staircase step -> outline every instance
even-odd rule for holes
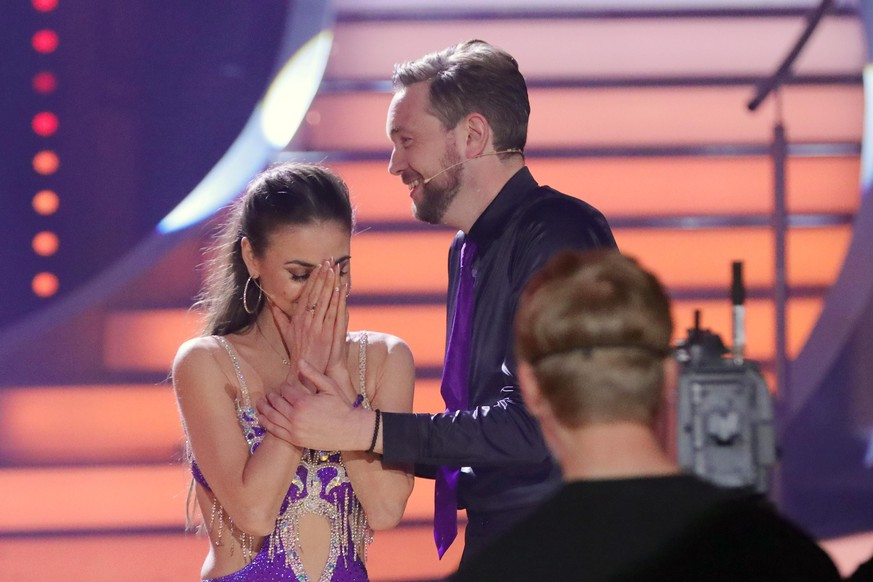
[[[414,232],[376,232],[364,230],[352,238],[352,277],[353,295],[368,294],[428,294],[436,292],[444,297],[448,281],[447,252],[455,233],[442,230]],[[396,201],[400,207],[403,201]]]
[[[59,464],[78,465],[91,463],[166,462],[180,459],[183,440],[181,426],[172,388],[167,385],[102,385],[96,386],[11,387],[0,390],[0,405],[3,421],[0,425],[0,462],[4,465],[22,465]]]
[[[773,285],[773,234],[767,227],[750,227],[731,230],[721,229],[677,230],[669,229],[616,229],[616,239],[623,252],[637,258],[646,266],[658,272],[669,288],[698,287],[728,290],[731,261],[744,260],[746,286],[768,288]],[[184,339],[196,334],[195,315],[187,310],[160,310],[111,313],[106,323],[105,364],[110,371],[168,371],[177,348]],[[433,367],[441,364],[444,353],[444,337],[445,307],[440,305],[352,305],[350,329],[368,329],[389,332],[404,338],[412,349],[419,367]],[[789,284],[793,286],[828,286],[839,271],[851,234],[849,226],[834,226],[811,229],[792,229],[788,235],[788,264]],[[749,347],[757,357],[768,359],[773,354],[770,319],[758,320],[753,315],[756,309],[765,308],[750,301],[748,323]],[[426,237],[415,249],[429,247],[428,256],[436,257],[445,253],[445,239]],[[355,272],[367,273],[370,265],[386,261],[386,257],[358,254],[355,263]],[[801,345],[808,333],[807,324],[800,326],[790,322],[789,336],[792,346]],[[692,310],[700,301],[685,298],[676,302],[676,313]],[[417,255],[388,261],[402,271],[403,264],[418,260]],[[382,249],[395,249],[399,258],[403,252],[402,244],[383,243]],[[432,288],[431,296],[442,296],[444,286]],[[433,273],[445,272],[435,264],[430,267]],[[381,277],[370,275],[370,284],[379,281]],[[793,299],[791,304],[802,305],[803,299]],[[388,240],[399,240],[396,235],[385,235]],[[381,265],[376,272],[386,272]]]
[[[138,528],[184,528],[185,502],[190,475],[180,463],[154,466],[132,466],[0,469],[0,490],[8,492],[27,492],[21,495],[0,495],[0,532],[8,533],[74,532],[106,529],[119,530]]]
[[[724,289],[726,298],[730,283],[732,261],[744,261],[744,282],[748,288],[772,288],[774,284],[774,236],[771,229],[764,227],[746,227],[727,229],[616,229],[615,236],[619,247],[624,254],[635,257],[648,268],[653,270],[669,288],[699,288]],[[792,228],[786,236],[787,255],[786,268],[789,284],[793,286],[830,286],[840,270],[852,236],[851,226],[832,226],[812,229]]]
[[[0,536],[17,534],[86,533],[105,531],[134,531],[185,528],[185,504],[191,477],[187,465],[166,463],[162,465],[131,465],[79,467],[0,468],[0,490],[27,492],[27,495],[0,495]],[[408,524],[429,523],[433,515],[433,480],[417,479],[402,520]]]
[[[752,87],[707,87],[673,88],[642,87],[606,89],[533,89],[529,90],[532,114],[530,121],[527,145],[528,149],[614,145],[637,146],[652,145],[770,143],[773,135],[774,99],[769,99],[753,114],[745,106],[753,94]],[[788,86],[781,89],[784,122],[789,142],[860,142],[863,125],[863,90],[861,86]],[[338,151],[361,150],[375,152],[391,151],[385,131],[386,114],[391,98],[390,94],[360,92],[319,95],[310,109],[320,120],[307,128],[307,148],[319,151]]]
[[[411,348],[418,368],[431,368],[441,366],[444,353],[444,308],[431,306],[387,306],[358,308],[351,311],[351,328],[387,331],[404,338]],[[152,338],[157,342],[149,348],[148,354],[161,356],[147,359],[138,352],[141,347],[141,335],[136,332],[137,321],[128,317],[130,336],[117,334],[107,366],[116,370],[157,371],[167,369],[177,347],[159,337]],[[675,301],[673,307],[677,339],[684,337],[686,328],[692,327],[694,309],[704,308],[705,325],[729,341],[731,328],[728,289],[726,285],[724,301],[685,299]],[[746,302],[748,357],[765,360],[772,358],[774,347],[774,309],[771,300],[753,299]],[[791,354],[796,353],[804,342],[821,309],[821,298],[796,298],[789,301],[788,335]],[[678,249],[672,260],[691,265],[697,264],[684,261],[683,249]],[[730,259],[720,264],[727,273],[730,268]],[[138,317],[148,319],[148,312],[141,312]],[[157,345],[165,346],[163,354],[158,351]],[[171,324],[171,320],[164,318],[167,325]],[[186,316],[180,310],[180,319]],[[741,254],[731,258],[743,258]],[[654,236],[648,244],[653,244]]]
[[[203,325],[201,315],[193,310],[183,309],[151,309],[149,310],[115,311],[107,316],[105,323],[103,350],[104,350],[104,364],[108,370],[153,371],[166,372],[169,376],[174,356],[179,346],[186,340],[198,336]]]
[[[770,214],[773,208],[773,166],[770,157],[702,158],[679,157],[669,158],[529,158],[528,164],[538,181],[585,200],[599,208],[608,218],[658,216],[696,216],[718,214]],[[789,213],[855,213],[859,204],[860,157],[853,156],[820,158],[792,157],[787,162],[787,205]],[[364,228],[371,223],[411,221],[411,209],[406,190],[398,178],[387,173],[387,155],[384,161],[332,162],[328,165],[338,172],[348,184],[357,209],[357,220]],[[432,271],[443,273],[446,269],[432,269],[445,261],[445,252],[452,234],[425,230],[416,234],[416,241],[433,239],[436,246],[446,239],[439,262],[432,263],[434,251],[425,251],[418,262]],[[368,248],[354,249],[355,261],[372,256]],[[386,260],[385,268],[395,273],[404,271]],[[353,245],[370,236],[366,230],[355,237]],[[390,258],[395,239],[389,238],[392,247],[383,250]],[[355,269],[355,284],[358,291],[360,269]],[[367,290],[372,283],[367,281],[363,288]]]
[[[187,309],[169,310],[116,312],[109,315],[106,326],[107,336],[104,346],[104,361],[107,369],[117,371],[169,371],[175,354],[179,346],[184,340],[195,335],[191,323],[192,313]],[[382,331],[395,334],[406,340],[416,355],[418,365],[432,365],[443,362],[443,347],[435,347],[443,342],[442,334],[445,324],[445,306],[421,306],[363,307],[359,306],[350,308],[350,329],[365,329]]]
[[[135,464],[156,464],[180,461],[182,457],[184,437],[173,391],[169,385],[104,385],[97,386],[8,387],[0,391],[0,406],[3,421],[0,425],[0,466],[17,467],[51,466],[56,467],[84,467],[90,465]],[[416,383],[414,405],[415,412],[437,412],[443,410],[438,381],[423,379]]]
[[[474,18],[450,20],[416,19],[417,13],[398,21],[340,21],[335,30],[335,42],[326,73],[327,79],[388,79],[396,62],[415,58],[448,45],[446,29],[451,27],[451,39],[482,38],[509,51],[529,79],[587,77],[701,75],[747,75],[768,76],[778,65],[803,29],[804,19],[797,17],[732,17],[727,14],[717,17],[673,18],[635,18],[629,13],[620,18],[608,18],[560,16],[560,11],[552,11],[552,18],[538,18],[534,21],[520,18]],[[828,17],[821,22],[793,70],[800,74],[831,72],[860,72],[865,63],[863,29],[856,17]],[[543,51],[544,46],[561,48]],[[390,37],[393,43],[381,42]]]
[[[192,533],[146,534],[28,537],[12,537],[2,540],[0,567],[0,580],[16,581],[33,580],[87,580],[91,582],[115,582],[132,577],[137,580],[162,581],[191,580],[199,579],[199,574],[207,552],[207,540]],[[442,579],[457,568],[463,548],[463,525],[459,529],[459,536],[442,560],[437,559],[431,526],[422,525],[377,532],[370,548],[367,566],[370,577],[374,582],[404,581],[410,582]]]
[[[674,302],[673,308],[674,332],[674,341],[685,338],[688,330],[694,328],[694,312],[699,309],[702,313],[701,326],[718,334],[728,346],[731,342],[732,334],[732,307],[726,287],[725,292],[725,300],[707,300]],[[769,361],[774,358],[775,348],[775,309],[771,301],[765,300],[746,301],[746,335],[747,343],[746,358],[762,361]],[[823,303],[821,299],[806,298],[789,300],[787,308],[787,350],[789,359],[795,357],[799,352],[816,322],[821,311]]]

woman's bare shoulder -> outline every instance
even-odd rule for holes
[[[412,353],[406,342],[397,336],[387,333],[367,331],[367,374],[373,381],[370,397],[373,405],[384,410],[399,412],[408,412],[412,407],[412,396],[415,374],[415,368]],[[360,331],[352,337],[359,341]]]
[[[412,361],[412,354],[410,349],[406,342],[398,336],[387,333],[367,330],[367,352],[368,358],[374,356],[382,359],[395,358]],[[362,331],[350,332],[352,343],[359,344]]]
[[[182,364],[189,365],[194,364],[208,358],[213,358],[217,352],[221,347],[215,336],[199,336],[190,339],[181,344],[176,353],[174,361],[174,367]]]
[[[172,367],[172,376],[177,389],[183,383],[188,386],[220,382],[224,385],[230,376],[223,363],[222,353],[225,351],[215,336],[202,336],[187,340],[178,348]]]

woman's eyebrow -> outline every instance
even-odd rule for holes
[[[301,266],[307,268],[315,268],[316,265],[310,263],[299,259],[295,259],[286,261],[285,265],[296,265]]]
[[[315,268],[316,265],[303,260],[297,259],[291,259],[293,260],[286,261],[285,265],[292,265],[290,264],[301,266],[307,268]],[[345,262],[351,259],[351,255],[346,255],[335,260],[333,264],[337,264]]]

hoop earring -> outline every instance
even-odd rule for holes
[[[249,276],[245,284],[242,298],[244,311],[251,315],[255,314],[262,301],[263,294],[263,290],[261,287],[253,277]],[[250,309],[247,301],[249,285],[253,280],[259,292],[256,304],[254,308]]]

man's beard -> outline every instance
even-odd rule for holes
[[[416,219],[435,225],[443,224],[443,219],[449,207],[460,191],[463,165],[452,166],[461,162],[460,154],[449,146],[441,162],[443,168],[450,168],[430,182],[422,185],[422,193],[420,202],[413,204],[413,213]]]

